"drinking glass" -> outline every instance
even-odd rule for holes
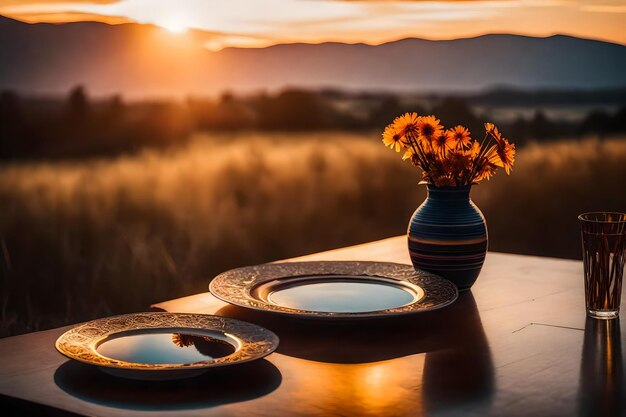
[[[626,214],[614,212],[593,212],[582,214],[578,217],[581,223],[586,307],[588,316],[598,319],[612,319],[618,317],[620,307],[622,283],[626,253]]]

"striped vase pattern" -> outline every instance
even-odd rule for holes
[[[471,186],[438,188],[428,185],[428,197],[414,213],[408,227],[408,245],[413,267],[435,273],[451,281],[461,290],[468,290],[477,279],[485,259],[488,245],[487,227],[484,216],[470,198]]]

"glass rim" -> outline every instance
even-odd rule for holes
[[[600,211],[595,212],[586,212],[579,215],[578,218],[581,222],[601,224],[626,224],[626,213],[620,212],[612,212],[608,211],[606,212]],[[622,220],[604,220],[590,219],[585,217],[593,215],[617,215],[622,217]]]

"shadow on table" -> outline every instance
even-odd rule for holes
[[[443,309],[421,314],[396,318],[355,320],[349,321],[309,320],[287,318],[279,315],[254,311],[230,305],[222,308],[215,314],[256,323],[275,332],[280,337],[280,344],[277,351],[284,355],[322,362],[354,364],[386,360],[418,353],[422,353],[470,344],[478,344],[487,345],[479,315],[473,295],[469,292],[460,295],[458,300],[450,306]]]
[[[468,292],[459,295],[459,300],[435,318],[436,324],[444,329],[439,335],[439,342],[426,355],[423,378],[424,405],[427,412],[457,412],[465,406],[471,404],[475,415],[487,415],[495,388],[493,363],[489,345],[473,295]]]
[[[256,323],[272,330],[281,338],[277,352],[285,355],[320,362],[347,364],[362,364],[387,360],[420,353],[426,353],[422,381],[425,411],[458,410],[460,406],[470,404],[480,407],[487,413],[494,390],[494,370],[489,346],[473,294],[467,292],[460,295],[457,301],[448,307],[431,312],[394,319],[360,320],[345,323],[326,321],[313,321],[290,319],[272,314],[258,312],[231,306],[220,309],[217,314]]]
[[[588,317],[586,321],[581,366],[579,396],[581,417],[600,417],[609,416],[613,417],[626,415],[626,385],[624,379],[620,324],[619,319],[611,320],[598,320]]]
[[[127,380],[110,376],[94,367],[73,361],[66,362],[57,369],[54,376],[55,383],[65,392],[82,400],[111,407],[147,411],[197,409],[250,400],[264,396],[272,392],[281,384],[282,378],[280,371],[267,360],[260,360],[246,364],[212,369],[201,375],[187,380],[164,381],[141,381]]]

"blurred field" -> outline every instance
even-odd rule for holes
[[[354,135],[343,133],[275,134],[236,133],[195,136],[184,148],[166,151],[146,151],[133,156],[75,162],[27,163],[0,166],[0,273],[2,278],[0,335],[20,333],[105,315],[144,309],[153,302],[206,290],[209,278],[228,268],[279,259],[404,233],[410,215],[425,197],[425,189],[417,184],[420,175],[400,159],[399,155],[383,148],[377,133]],[[626,210],[626,139],[590,140],[527,146],[520,151],[515,170],[509,178],[502,171],[495,179],[474,188],[473,198],[488,219],[491,250],[579,258],[578,213],[593,210]]]

